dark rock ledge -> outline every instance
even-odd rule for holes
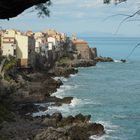
[[[12,108],[13,116],[13,121],[7,122],[8,121],[3,121],[0,125],[0,140],[88,140],[91,135],[97,135],[101,136],[105,133],[103,125],[95,123],[89,123],[90,118],[91,116],[90,115],[86,116],[79,114],[75,116],[72,116],[64,117],[60,114],[62,113],[55,113],[52,115],[48,115],[34,118],[30,115],[41,110],[43,111],[47,110],[47,106],[43,107],[35,104],[33,103],[52,103],[52,101],[54,106],[60,106],[64,103],[66,104],[70,104],[73,97],[66,97],[62,99],[60,99],[56,97],[52,97],[51,94],[57,91],[58,88],[63,84],[61,80],[55,80],[49,76],[51,75],[51,74],[46,75],[40,73],[36,73],[28,75],[28,80],[23,79],[19,77],[18,86],[16,92],[11,96],[14,100],[14,104]],[[53,76],[63,76],[67,77],[71,74],[74,74],[78,72],[78,71],[73,68],[63,68],[57,67],[52,73],[52,77]],[[83,66],[83,64],[80,64],[80,66]],[[86,67],[85,63],[85,61],[84,64]]]

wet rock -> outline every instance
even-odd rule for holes
[[[58,76],[69,77],[70,74],[75,74],[79,71],[73,67],[55,67],[54,72],[53,71],[54,76]]]
[[[63,104],[70,104],[73,98],[74,97],[65,97],[62,99],[58,98],[54,96],[50,96],[49,98],[46,98],[46,102],[53,102],[55,106],[61,106]]]
[[[38,112],[39,110],[38,111],[38,106],[37,106],[32,103],[27,103],[29,104],[24,104],[18,105],[18,110],[21,115],[25,115],[29,113]]]
[[[90,120],[91,116],[92,115],[85,116],[80,113],[81,114],[76,115],[75,117],[75,121],[88,122]]]
[[[95,60],[97,62],[113,62],[114,60],[110,57],[105,57],[99,56],[101,57],[96,57]]]

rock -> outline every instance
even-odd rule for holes
[[[124,59],[119,60],[124,63],[127,61]]]
[[[51,96],[47,98],[46,97],[46,102],[53,102],[55,106],[61,106],[63,104],[70,104],[73,98],[74,97],[64,97],[63,99],[55,97],[56,96]]]
[[[110,57],[105,57],[99,56],[101,57],[96,57],[95,60],[97,62],[113,62],[114,60]]]
[[[78,59],[74,61],[73,61],[71,65],[73,66],[71,67],[86,67],[95,66],[96,65],[96,61],[92,60],[87,60],[89,59],[85,60],[87,59]]]
[[[81,114],[76,115],[75,118],[75,122],[80,122],[78,121],[83,122],[89,122],[89,121],[91,117],[91,115],[89,115],[85,116],[80,113]]]
[[[72,139],[68,139],[67,135],[66,137],[65,134],[64,130],[60,130],[59,128],[57,129],[55,129],[51,127],[49,127],[49,128],[43,131],[35,136],[34,140],[59,140],[57,139],[62,140],[70,140]]]
[[[29,113],[30,113],[30,114],[34,112],[38,112],[39,110],[38,111],[38,106],[37,106],[32,103],[27,103],[29,104],[24,104],[18,105],[18,110],[21,115],[25,115]]]
[[[104,126],[100,124],[96,123],[89,123],[87,126],[89,130],[90,135],[103,135],[105,133],[104,128]]]
[[[72,125],[70,124],[74,123],[75,118],[71,115],[67,117],[62,119],[60,123],[57,125],[60,126],[63,127],[61,126]]]
[[[53,113],[51,117],[55,119],[56,119],[57,123],[58,122],[62,120],[62,114],[58,112],[57,113]]]
[[[58,76],[69,77],[70,74],[75,74],[79,71],[73,67],[55,67],[54,72],[53,71],[54,76]]]
[[[65,97],[60,101],[64,104],[70,104],[73,99],[73,97]]]
[[[54,118],[45,118],[43,122],[41,123],[44,125],[48,127],[56,127],[57,125],[57,120]]]
[[[63,82],[59,79],[57,80],[58,86],[64,85],[63,84]]]

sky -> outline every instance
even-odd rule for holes
[[[120,23],[125,17],[126,16],[113,16],[111,15],[122,14],[133,14],[140,6],[140,0],[128,0],[127,2],[119,4],[120,5],[111,4],[107,5],[103,4],[103,0],[52,0],[52,4],[49,8],[51,13],[50,12],[50,17],[40,18],[39,19],[36,12],[30,12],[34,8],[31,8],[27,10],[23,13],[15,18],[10,19],[9,21],[7,20],[0,20],[0,27],[1,27],[5,29],[10,28],[18,29],[22,31],[30,30],[37,31],[43,31],[48,29],[51,28],[55,29],[61,32],[70,33],[88,34],[88,33],[92,34],[103,35],[112,35],[116,34],[117,29]],[[117,35],[128,36],[140,36],[140,21],[133,21],[133,19],[123,23],[117,33]],[[136,19],[140,19],[138,16],[134,18]]]

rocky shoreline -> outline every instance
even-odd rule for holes
[[[13,99],[12,106],[13,120],[7,121],[3,121],[0,125],[0,139],[3,140],[40,140],[88,140],[91,135],[103,135],[105,132],[103,125],[94,123],[89,123],[91,115],[85,116],[81,114],[74,116],[63,117],[61,113],[55,113],[51,115],[47,115],[39,117],[32,117],[32,113],[40,111],[47,111],[49,104],[56,106],[60,106],[63,104],[70,104],[74,97],[66,97],[62,99],[52,96],[51,97],[52,93],[56,92],[59,87],[63,84],[61,80],[56,80],[49,75],[58,76],[69,77],[70,74],[75,74],[79,71],[73,67],[64,67],[60,66],[55,68],[55,70],[51,74],[41,73],[35,73],[27,75],[26,79],[19,75],[15,93],[10,97]],[[38,103],[48,103],[48,106],[43,107],[35,104]],[[77,65],[81,66],[81,63]],[[85,65],[85,61],[83,64]],[[18,87],[20,84],[20,88]]]
[[[103,124],[98,124],[94,122],[90,122],[91,115],[85,116],[81,114],[74,116],[63,117],[62,114],[57,112],[51,115],[48,114],[44,116],[37,117],[33,117],[32,114],[41,111],[47,112],[49,106],[60,106],[64,104],[69,104],[73,101],[73,97],[65,97],[62,99],[52,96],[63,83],[60,79],[56,80],[55,81],[55,77],[64,77],[69,78],[70,74],[74,74],[78,73],[78,67],[86,67],[95,66],[97,62],[113,62],[113,59],[104,57],[100,57],[92,58],[92,55],[90,56],[91,58],[85,58],[84,52],[82,52],[79,59],[72,57],[74,56],[70,56],[63,57],[57,60],[52,68],[47,71],[30,72],[30,73],[19,72],[15,71],[16,75],[12,75],[14,79],[9,82],[6,82],[5,85],[8,83],[8,88],[7,93],[11,93],[13,94],[8,94],[8,98],[0,96],[0,140],[89,140],[89,136],[95,135],[102,136],[105,132]],[[87,47],[87,52],[91,55],[91,50]],[[41,103],[42,104],[44,103],[48,105],[42,106],[38,105]],[[14,87],[13,92],[10,88],[9,87]]]

